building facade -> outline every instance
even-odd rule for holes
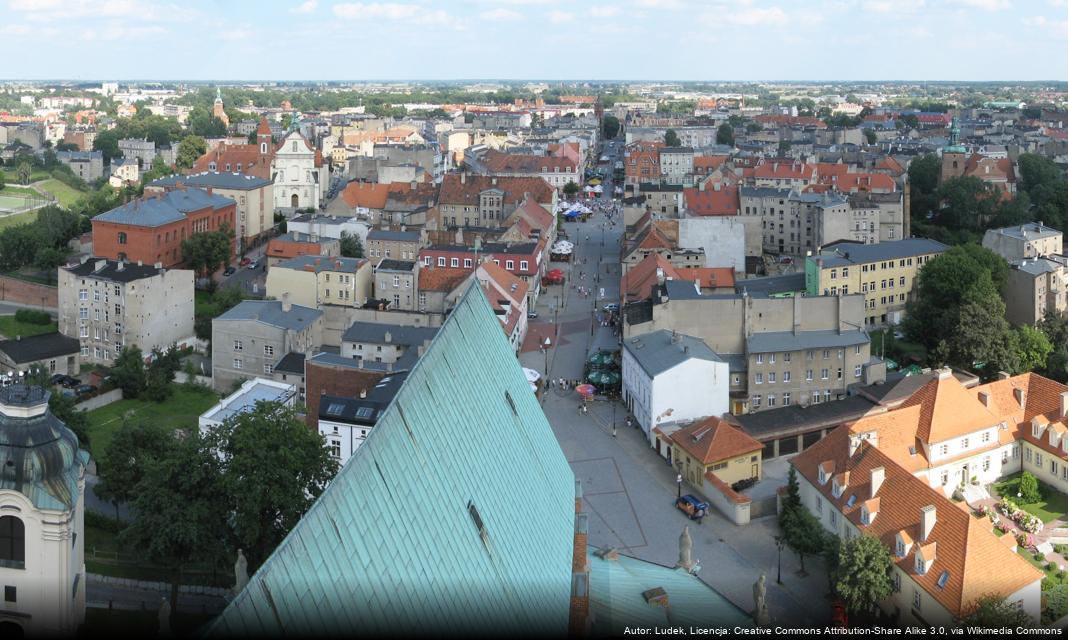
[[[235,205],[235,234],[238,240],[239,251],[262,243],[268,236],[274,224],[273,212],[274,208],[273,183],[269,180],[249,174],[206,172],[181,176],[173,176],[156,180],[145,186],[145,194],[160,193],[182,188],[183,186],[204,189],[213,194],[234,200]]]
[[[268,297],[280,299],[287,295],[294,304],[316,309],[322,305],[336,305],[348,307],[358,307],[367,303],[372,294],[372,266],[369,260],[361,258],[324,257],[305,255],[280,262],[272,266],[267,274],[266,287]]]
[[[318,350],[322,342],[322,310],[291,304],[284,295],[282,300],[244,301],[212,321],[212,348],[213,388],[220,391],[229,389],[237,382],[260,376],[272,376],[274,366],[281,356],[292,352],[306,354]]]

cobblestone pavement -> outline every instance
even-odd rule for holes
[[[678,559],[678,538],[684,526],[690,524],[694,556],[700,563],[699,577],[745,611],[753,610],[752,585],[762,572],[768,576],[769,609],[774,622],[785,624],[823,624],[830,619],[826,573],[819,558],[806,558],[807,577],[798,577],[799,559],[787,549],[781,554],[782,586],[776,585],[778,551],[773,537],[779,533],[774,516],[756,520],[744,527],[735,526],[715,511],[699,525],[690,522],[673,506],[677,491],[674,470],[652,450],[639,429],[625,426],[625,410],[619,402],[596,401],[586,415],[579,412],[580,401],[575,391],[548,390],[543,397],[543,407],[564,452],[583,488],[585,509],[589,515],[589,542],[596,547],[619,547],[625,554],[672,566]],[[570,222],[562,226],[576,245],[576,261],[572,264],[555,264],[570,274],[566,285],[547,287],[536,307],[542,319],[553,318],[550,307],[562,290],[564,296],[557,319],[564,342],[549,352],[549,378],[580,379],[587,354],[599,348],[619,349],[619,340],[610,327],[602,327],[595,316],[605,304],[619,300],[619,244],[623,221],[604,229],[605,215],[596,213],[586,222]],[[524,366],[541,371],[545,370],[544,354],[532,351],[519,357]],[[587,272],[586,280],[575,281],[594,290],[588,298],[577,294],[570,273]],[[684,485],[683,493],[693,491]],[[598,296],[603,286],[605,297]]]

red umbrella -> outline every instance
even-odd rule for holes
[[[585,396],[589,396],[593,395],[596,391],[596,386],[587,383],[576,386],[575,389],[579,394]]]

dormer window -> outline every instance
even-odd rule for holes
[[[897,557],[903,557],[906,552],[905,544],[902,540],[898,539],[896,545],[896,549],[895,549]]]
[[[923,575],[926,573],[926,564],[923,559],[921,554],[917,553],[915,557],[915,569],[918,574]]]

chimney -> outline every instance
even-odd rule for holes
[[[1068,417],[1068,391],[1060,394],[1061,399],[1060,408],[1060,417],[1063,418]]]
[[[991,409],[991,395],[989,391],[985,390],[978,393],[978,398],[983,404],[986,408]],[[1062,407],[1063,405],[1063,398],[1062,400]]]
[[[119,260],[121,261],[118,261],[116,269],[120,272],[124,270],[125,266],[125,261]]]
[[[289,297],[289,293],[285,291],[282,295],[282,312],[286,313],[290,312],[292,307]]]
[[[387,343],[391,343],[392,338],[391,334],[388,330],[384,335],[384,341]]]
[[[466,183],[466,171],[465,171],[460,174],[461,181],[460,179],[462,185]]]
[[[360,392],[360,397],[361,399],[365,399],[367,397],[367,393],[366,389],[361,389]]]
[[[885,479],[885,468],[881,466],[871,470],[871,497],[875,498]]]
[[[1021,408],[1024,408],[1026,404],[1026,399],[1027,393],[1025,389],[1018,388],[1014,388],[1014,396],[1016,400],[1019,404]],[[1062,397],[1062,408],[1064,405],[1064,401]]]
[[[936,507],[933,505],[928,505],[921,509],[921,535],[920,542],[927,542],[936,521]]]
[[[102,260],[97,260],[94,265],[94,272],[100,271],[105,268],[107,264],[107,260],[106,259]]]
[[[139,267],[143,266],[143,261],[138,259],[137,264]]]

